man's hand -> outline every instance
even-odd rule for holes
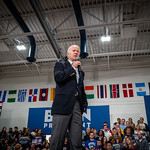
[[[74,61],[72,65],[73,67],[78,68],[78,66],[81,66],[81,62],[79,61]]]

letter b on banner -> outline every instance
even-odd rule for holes
[[[52,122],[51,110],[45,110],[45,117],[44,122]]]

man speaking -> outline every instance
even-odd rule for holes
[[[80,69],[81,63],[78,58],[79,58],[80,50],[79,46],[75,45],[71,45],[68,49],[67,53],[68,61],[66,61],[56,62],[54,69],[54,78],[56,83],[55,96],[54,101],[52,107],[53,122],[51,137],[51,141],[50,150],[62,150],[66,132],[68,128],[70,139],[70,149],[73,150],[81,150],[82,142],[82,113],[85,112],[88,104],[87,103],[86,95],[85,93],[83,79],[84,81],[84,72]]]

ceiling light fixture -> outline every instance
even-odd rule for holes
[[[109,41],[111,40],[111,37],[109,36],[102,36],[101,39],[102,42]]]
[[[26,47],[23,45],[18,45],[16,46],[18,50],[26,50]]]

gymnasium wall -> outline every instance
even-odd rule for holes
[[[110,114],[110,124],[112,128],[114,123],[118,117],[127,119],[132,116],[133,121],[136,125],[137,120],[142,116],[145,120],[143,121],[147,122],[143,93],[145,95],[150,95],[149,83],[150,83],[150,68],[138,68],[136,69],[130,69],[110,71],[95,71],[97,70],[87,71],[85,69],[85,81],[84,83],[86,87],[86,94],[87,92],[89,106],[103,106],[108,105]],[[4,125],[8,128],[18,126],[20,130],[23,127],[27,127],[28,122],[28,118],[29,108],[36,108],[51,107],[53,100],[53,91],[55,87],[55,83],[53,77],[53,73],[48,73],[50,75],[21,77],[5,78],[0,79],[0,90],[1,94],[0,96],[0,100],[3,100],[2,112],[0,118],[0,131]],[[36,102],[29,102],[29,89],[37,89]],[[48,95],[47,100],[43,101],[39,101],[40,93],[40,89],[48,89]],[[18,98],[19,90],[25,90],[26,94],[22,102],[18,102]],[[8,102],[8,98],[15,97],[15,102]],[[8,93],[11,90],[17,90],[16,94],[13,95]],[[111,87],[116,87],[117,93],[112,93]],[[140,84],[143,87],[135,87]],[[6,91],[6,96],[4,96],[4,91]],[[124,88],[123,89],[122,84],[124,84]],[[125,88],[125,83],[127,87]],[[130,95],[128,94],[130,90]],[[130,84],[130,87],[127,85]]]

